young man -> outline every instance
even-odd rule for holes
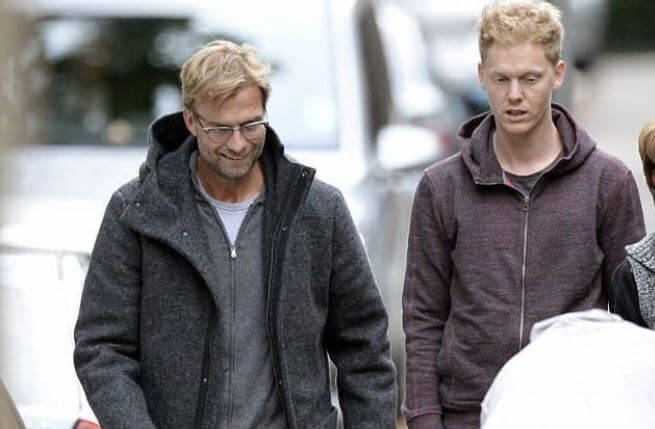
[[[314,178],[314,170],[289,160],[279,139],[267,124],[265,107],[270,90],[268,75],[270,69],[249,46],[218,40],[200,49],[181,68],[184,111],[160,118],[150,127],[149,152],[138,177],[118,190],[109,203],[90,262],[76,330],[75,365],[90,403],[103,428],[336,428],[337,412],[331,404],[328,355],[338,368],[338,390],[345,428],[394,428],[396,395],[395,371],[389,356],[386,313],[364,250],[340,192]]]
[[[481,61],[478,68],[480,83],[488,95],[491,110],[464,123],[459,132],[460,153],[427,169],[416,191],[411,224],[403,302],[407,362],[405,412],[409,428],[469,429],[479,427],[480,403],[496,372],[510,357],[525,347],[532,324],[563,312],[607,307],[607,291],[612,273],[625,256],[624,245],[638,240],[645,232],[636,184],[630,172],[620,161],[602,152],[563,106],[551,103],[552,94],[563,82],[566,67],[560,56],[563,33],[559,12],[547,2],[501,1],[484,8],[478,26]]]

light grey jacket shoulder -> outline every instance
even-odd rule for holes
[[[211,262],[194,195],[188,164],[195,147],[179,112],[156,120],[149,131],[149,152],[138,177],[115,192],[108,205],[91,258],[75,333],[75,366],[90,403],[105,428],[211,428],[213,403],[221,387],[212,376],[213,360],[221,357],[214,338],[222,332],[216,325],[221,304],[208,286],[227,273],[218,272]],[[387,316],[360,239],[341,194],[335,188],[314,179],[314,170],[289,160],[275,133],[269,128],[261,160],[265,178],[263,259],[267,292],[267,330],[273,357],[275,379],[289,428],[335,428],[337,414],[330,401],[328,354],[338,368],[339,397],[346,428],[395,428],[396,397],[395,370],[389,356]]]

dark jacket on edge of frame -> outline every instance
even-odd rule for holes
[[[489,143],[494,124],[493,114],[482,114],[465,123],[459,131],[460,153],[427,169],[416,191],[411,223],[403,304],[407,358],[405,411],[410,428],[468,429],[479,427],[480,403],[493,378],[504,363],[527,344],[529,331],[534,323],[561,313],[607,307],[607,293],[612,273],[625,256],[624,246],[641,238],[645,230],[637,188],[631,172],[617,159],[597,149],[591,138],[562,106],[553,104],[553,119],[564,145],[562,156],[537,182],[528,198],[504,183],[502,170]]]
[[[211,375],[212,361],[222,351],[213,349],[213,336],[221,334],[216,322],[221,305],[208,287],[220,273],[213,270],[188,166],[194,146],[180,112],[161,118],[150,127],[148,155],[138,177],[115,192],[108,205],[91,258],[76,329],[75,367],[90,403],[103,428],[204,428],[210,426],[205,408],[217,387]],[[264,208],[264,274],[268,290],[267,323],[276,379],[286,421],[289,428],[335,428],[337,411],[331,406],[327,352],[338,368],[339,397],[346,428],[391,428],[395,426],[396,399],[395,370],[389,355],[386,312],[360,239],[341,194],[334,188],[314,179],[314,170],[288,160],[275,133],[269,128],[262,157],[267,199]]]

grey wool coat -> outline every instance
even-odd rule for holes
[[[188,164],[197,143],[189,135],[180,112],[155,120],[149,131],[149,152],[138,177],[116,191],[109,202],[91,258],[75,332],[74,365],[87,396],[103,428],[210,428],[209,408],[219,387],[212,375],[212,362],[221,355],[212,339],[222,330],[217,321],[221,306],[209,287],[221,273],[213,268],[196,203]],[[361,242],[341,194],[336,189],[315,179],[313,170],[289,160],[273,130],[269,128],[261,160],[265,178],[264,237],[263,256],[267,297],[267,326],[278,392],[288,428],[335,428],[338,414],[330,402],[328,354],[338,368],[338,392],[346,428],[395,428],[397,390],[394,367],[389,355],[386,312]]]

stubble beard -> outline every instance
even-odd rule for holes
[[[248,155],[247,160],[243,160],[243,164],[236,166],[231,166],[232,161],[224,158],[219,154],[215,154],[216,158],[209,163],[205,158],[205,163],[209,166],[216,176],[228,182],[236,182],[248,176],[255,166],[261,155],[263,148],[263,143],[257,151]]]

